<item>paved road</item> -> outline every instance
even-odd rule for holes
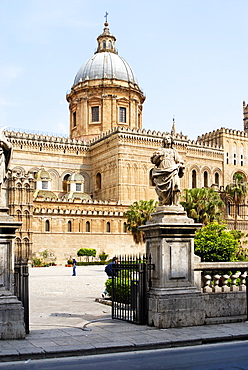
[[[176,369],[193,370],[232,370],[237,369],[248,370],[248,341],[244,342],[237,342],[206,345],[180,348],[146,351],[141,351],[125,353],[121,353],[80,357],[75,357],[46,360],[33,360],[0,364],[0,369],[4,368],[5,370],[16,369],[33,370],[37,369],[42,370],[53,370],[57,369],[64,370],[84,369],[97,370],[127,370],[138,369],[147,370],[152,369],[156,370],[163,369],[172,370]]]
[[[104,289],[104,283],[106,280],[106,274],[104,271],[104,266],[77,266],[77,276],[72,276],[72,268],[67,267],[53,266],[55,267],[34,268],[30,268],[30,330],[36,329],[65,327],[70,326],[81,327],[87,322],[92,320],[109,318],[111,315],[111,307],[95,302],[95,298],[100,297]]]

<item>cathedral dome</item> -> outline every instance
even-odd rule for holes
[[[100,52],[92,56],[79,70],[75,78],[73,86],[77,85],[78,83],[83,82],[88,80],[103,79],[115,79],[130,82],[138,85],[135,75],[132,69],[128,63],[121,57],[119,55],[112,52]]]
[[[65,97],[69,103],[70,115],[70,138],[89,140],[102,134],[102,133],[119,126],[140,129],[142,128],[142,113],[145,97],[138,84],[138,82],[132,69],[125,59],[119,56],[115,46],[116,39],[114,35],[110,33],[107,21],[104,24],[103,32],[97,38],[97,49],[91,58],[86,61],[79,70],[74,80],[73,85]]]
[[[73,87],[77,85],[78,83],[90,80],[105,79],[115,79],[132,83],[133,84],[138,85],[137,80],[133,71],[129,64],[125,60],[125,59],[119,56],[115,48],[115,43],[116,39],[114,35],[110,34],[107,21],[106,23],[105,21],[103,33],[99,35],[97,39],[98,47],[96,52],[79,70],[74,80]]]

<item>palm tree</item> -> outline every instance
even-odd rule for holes
[[[151,212],[155,212],[158,202],[155,202],[152,198],[151,200],[145,201],[144,200],[136,201],[131,205],[130,204],[129,210],[123,215],[128,218],[127,219],[127,225],[126,225],[128,230],[131,231],[134,240],[136,244],[144,242],[144,234],[140,229],[139,231],[139,226],[144,225],[151,217]]]
[[[224,204],[219,195],[214,189],[210,188],[195,188],[191,189],[185,189],[185,194],[184,199],[181,203],[187,213],[188,217],[193,218],[195,222],[203,223],[201,224],[205,225],[214,221],[218,222],[222,221]]]
[[[235,173],[233,177],[233,183],[227,185],[225,191],[226,191],[226,195],[233,201],[235,209],[234,216],[234,230],[238,229],[237,228],[237,222],[238,212],[239,206],[241,203],[245,198],[247,194],[248,188],[248,184],[243,182],[243,175],[239,173]]]

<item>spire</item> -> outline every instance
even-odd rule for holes
[[[172,137],[174,137],[176,133],[175,119],[173,118],[172,128],[171,129],[171,133]]]
[[[104,28],[103,33],[99,35],[97,39],[98,45],[98,47],[96,53],[103,52],[112,52],[116,54],[118,54],[115,48],[115,43],[116,39],[114,35],[110,34],[110,32],[108,26],[107,17],[109,13],[106,12],[104,18],[105,16],[106,20],[104,24]]]

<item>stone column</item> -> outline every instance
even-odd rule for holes
[[[12,216],[7,215],[8,208],[1,206],[0,209],[0,339],[20,339],[25,337],[24,312],[22,304],[14,294],[14,242],[16,229],[21,226],[21,222],[15,222]]]
[[[201,227],[201,224],[195,224],[192,219],[188,218],[182,206],[159,206],[152,215],[152,219],[145,225],[140,228],[145,232],[147,253],[151,255],[155,269],[151,271],[151,286],[148,297],[149,308],[148,313],[148,324],[161,328],[180,327],[185,326],[200,325],[204,324],[205,316],[201,292],[197,288],[194,283],[194,234],[197,229]]]

